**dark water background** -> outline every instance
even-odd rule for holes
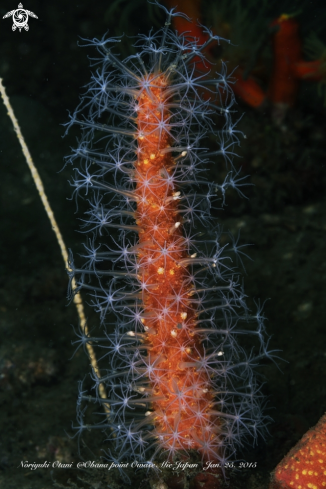
[[[296,106],[287,114],[282,128],[273,121],[270,108],[261,112],[239,105],[239,113],[246,112],[239,128],[248,136],[241,143],[239,164],[256,186],[248,189],[249,201],[230,195],[227,210],[217,215],[224,228],[237,234],[240,228],[242,242],[255,244],[247,250],[253,261],[245,260],[245,290],[249,297],[267,299],[265,307],[268,332],[272,335],[271,348],[282,350],[279,368],[272,364],[263,366],[264,388],[273,421],[270,426],[270,437],[255,448],[246,448],[241,455],[247,461],[257,461],[257,468],[236,475],[231,473],[231,487],[267,488],[270,473],[287,452],[326,410],[326,268],[325,247],[326,225],[326,123],[323,99],[318,97],[316,84],[302,83]],[[67,277],[58,247],[4,107],[0,104],[0,361],[0,488],[45,489],[52,487],[123,487],[118,476],[112,472],[75,469],[79,460],[77,440],[68,438],[75,415],[77,384],[89,371],[87,358],[80,349],[72,359],[74,334],[71,325],[76,326],[78,321],[73,305],[66,305]],[[49,199],[67,245],[76,251],[81,250],[82,236],[76,231],[79,225],[68,181],[72,168],[63,169],[63,159],[73,147],[77,131],[62,139],[64,129],[60,124],[65,122],[78,103],[81,89],[91,78],[87,54],[95,53],[77,46],[78,38],[100,38],[107,30],[112,35],[146,33],[151,26],[162,25],[165,19],[143,1],[46,1],[29,0],[23,7],[37,14],[38,20],[29,18],[29,32],[11,32],[12,19],[1,19],[5,13],[18,7],[13,0],[5,0],[0,4],[0,72],[35,163],[41,175]],[[311,1],[304,4],[298,17],[303,40],[313,29],[325,40],[326,7],[321,2]],[[99,432],[85,439],[84,456],[87,460],[98,460],[104,444]],[[45,468],[32,471],[21,467],[21,462],[48,462],[73,463],[73,469]],[[135,471],[133,485],[147,489],[150,485],[150,475]],[[276,1],[266,16],[266,30],[270,20],[285,12]],[[130,38],[122,42],[122,49],[128,54]],[[88,310],[89,324],[96,323],[96,317]],[[296,4],[288,1],[288,11],[295,12]],[[209,7],[209,2],[203,2],[203,10]]]

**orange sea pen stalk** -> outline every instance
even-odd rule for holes
[[[297,21],[292,17],[284,13],[271,24],[272,27],[279,27],[273,36],[273,49],[274,63],[272,76],[269,89],[269,96],[273,104],[285,107],[293,107],[296,100],[299,87],[299,82],[293,71],[293,67],[301,60],[301,43],[299,35],[299,26]]]
[[[203,352],[199,337],[195,330],[196,324],[197,308],[193,299],[194,287],[188,268],[177,264],[188,261],[187,246],[182,234],[182,218],[178,211],[178,193],[169,182],[169,177],[175,171],[175,164],[171,152],[165,152],[172,144],[169,127],[172,114],[166,109],[161,109],[168,104],[167,83],[163,74],[152,79],[149,92],[143,92],[138,101],[137,123],[140,134],[147,134],[138,138],[139,156],[137,167],[137,224],[141,230],[138,241],[143,250],[139,257],[140,266],[139,271],[143,281],[156,284],[145,292],[143,298],[146,319],[142,320],[147,336],[149,362],[157,364],[157,371],[153,386],[154,397],[153,408],[156,433],[166,451],[197,449],[209,460],[218,456],[217,449],[219,442],[219,424],[215,416],[210,414],[214,396],[212,391],[210,378],[207,372],[187,367],[187,362],[191,365],[190,357],[198,358]],[[156,128],[158,116],[162,122],[163,129]],[[181,326],[187,323],[187,331]],[[180,299],[176,301],[176,292]]]

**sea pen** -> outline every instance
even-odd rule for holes
[[[118,464],[127,460],[158,461],[160,454],[172,461],[176,455],[197,451],[204,461],[216,462],[222,466],[234,455],[238,446],[264,432],[268,418],[262,413],[262,395],[254,371],[261,358],[272,357],[265,339],[264,319],[261,306],[254,315],[248,309],[237,269],[231,258],[232,254],[241,260],[242,251],[236,240],[229,236],[230,245],[221,245],[223,232],[211,216],[211,207],[225,205],[225,191],[231,187],[241,195],[245,182],[233,165],[234,148],[242,135],[231,118],[234,99],[225,63],[220,73],[208,76],[196,71],[196,62],[207,63],[203,52],[211,42],[225,42],[206,28],[207,41],[201,45],[196,39],[173,32],[170,27],[172,17],[181,14],[161,7],[168,17],[162,30],[139,35],[135,44],[137,53],[123,60],[111,50],[120,39],[104,37],[86,43],[97,48],[101,57],[92,61],[97,67],[85,94],[67,126],[80,125],[82,136],[68,160],[75,167],[74,194],[85,196],[90,202],[81,229],[88,235],[84,255],[85,263],[78,268],[70,255],[70,277],[76,279],[77,286],[72,293],[83,289],[90,294],[92,306],[99,313],[104,337],[94,337],[81,328],[77,346],[96,345],[100,354],[101,380],[93,370],[94,390],[90,396],[81,385],[77,406],[78,436],[91,426],[85,423],[85,403],[92,401],[105,404],[107,413],[94,427],[107,433],[108,445],[106,459]],[[211,182],[206,168],[220,160],[227,164],[228,172],[222,184]],[[257,351],[245,352],[241,339],[250,334]],[[108,399],[99,396],[99,385],[104,385]],[[215,136],[214,146],[207,141],[210,134]]]

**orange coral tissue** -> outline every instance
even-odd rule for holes
[[[281,462],[277,467],[274,474],[270,489],[319,489],[326,488],[326,413],[320,420],[315,427],[309,430]]]

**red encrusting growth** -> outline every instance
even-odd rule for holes
[[[321,489],[326,487],[326,415],[324,415],[314,428],[310,429],[290,452],[284,458],[276,468],[270,487],[270,489]]]
[[[196,318],[196,300],[192,297],[195,291],[194,284],[187,266],[188,255],[186,242],[182,234],[182,218],[178,212],[178,201],[180,193],[169,181],[169,176],[174,172],[175,164],[170,148],[173,142],[168,129],[172,114],[166,109],[168,88],[163,74],[152,78],[150,88],[142,92],[138,100],[137,116],[138,134],[138,159],[135,174],[137,202],[137,225],[140,229],[139,236],[140,251],[138,256],[139,270],[139,280],[144,284],[143,301],[144,312],[142,321],[147,335],[146,343],[148,347],[148,365],[156,365],[149,374],[152,386],[150,395],[153,399],[152,410],[155,414],[155,428],[154,435],[159,439],[160,443],[171,455],[180,450],[198,449],[205,458],[212,460],[218,456],[219,421],[209,411],[213,410],[214,396],[210,388],[211,384],[209,374],[200,365],[203,349],[195,332]]]

